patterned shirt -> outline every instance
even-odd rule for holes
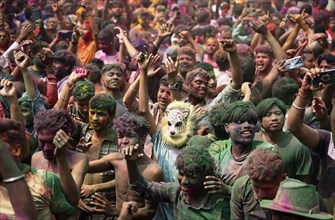
[[[60,181],[60,178],[53,173],[43,170],[39,170],[31,168],[27,165],[22,164],[24,168],[22,169],[25,174],[25,179],[32,195],[35,205],[37,212],[37,219],[42,220],[48,219],[52,219],[55,214],[59,219],[67,217],[73,214],[74,209],[68,202],[63,192]],[[7,192],[6,188],[0,186],[0,212],[4,215],[9,219],[15,219],[14,211],[10,202]]]
[[[172,203],[174,212],[175,219],[180,220],[190,219],[194,220],[211,219],[215,220],[222,219],[222,207],[224,199],[217,194],[208,194],[205,196],[200,204],[189,204],[184,196],[178,183],[165,183],[149,182],[145,181],[142,177],[131,185],[131,189],[140,197],[144,198],[148,200],[152,200]]]

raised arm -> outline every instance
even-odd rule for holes
[[[312,88],[311,82],[312,78],[317,76],[321,74],[320,69],[311,69],[310,72],[307,72],[304,77],[301,88],[300,88],[297,96],[292,105],[288,114],[287,123],[287,129],[293,133],[303,144],[310,148],[316,148],[319,141],[319,135],[316,129],[310,127],[303,123],[304,116],[307,103],[309,99],[312,95],[312,91],[313,87]]]
[[[18,51],[20,52],[14,54],[15,62],[16,64],[19,68],[22,74],[27,95],[30,99],[34,100],[35,98],[36,92],[36,88],[34,83],[32,79],[28,70],[29,65],[30,65],[29,61],[29,57],[21,51]]]
[[[146,119],[149,124],[150,128],[149,133],[151,136],[156,132],[157,128],[157,126],[152,115],[151,114],[149,110],[148,101],[148,82],[147,69],[150,63],[153,58],[153,55],[151,54],[148,56],[143,55],[145,54],[140,53],[137,57],[138,65],[140,69],[140,76],[139,97],[139,111],[142,116]]]
[[[13,208],[17,220],[18,219],[25,220],[36,219],[37,214],[34,202],[27,184],[24,178],[24,175],[17,165],[1,138],[0,139],[0,171],[1,181],[4,183],[4,187],[8,190],[8,196]]]
[[[130,57],[134,58],[138,53],[138,52],[135,47],[131,44],[129,40],[125,34],[125,31],[123,30],[119,27],[117,27],[113,28],[119,30],[119,34],[117,34],[117,36],[119,39],[119,41],[122,40],[124,45],[125,46]]]

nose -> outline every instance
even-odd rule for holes
[[[93,114],[92,116],[92,120],[96,121],[98,119],[97,114]]]
[[[172,136],[175,135],[175,131],[170,131],[170,135]]]
[[[184,176],[181,181],[181,184],[186,185],[189,183],[189,182],[186,176]]]

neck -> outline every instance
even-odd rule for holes
[[[200,104],[205,100],[199,100],[199,99],[192,96],[189,96],[189,101],[191,104],[195,106],[195,105]]]
[[[115,51],[116,50],[113,49],[105,51],[105,54],[109,56],[115,55]]]
[[[116,100],[120,99],[121,98],[121,94],[120,89],[110,89],[106,88],[107,93],[111,95],[112,95],[112,97]]]
[[[280,140],[281,134],[284,132],[280,130],[280,131],[271,132],[267,131],[263,131],[262,133],[262,137],[263,141],[265,141],[272,144],[276,143]]]
[[[232,142],[232,152],[231,152],[234,157],[239,157],[243,156],[248,153],[249,153],[250,149],[251,149],[252,143],[245,144],[237,143]]]
[[[202,202],[204,198],[207,194],[207,191],[204,189],[197,191],[197,193],[195,193],[186,197],[187,201],[192,205],[196,205]]]
[[[107,127],[98,131],[94,131],[93,135],[97,138],[99,139],[103,139],[106,138],[110,130],[110,127],[107,126]]]

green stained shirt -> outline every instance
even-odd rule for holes
[[[131,185],[131,189],[140,197],[144,198],[148,200],[153,200],[163,202],[168,202],[173,204],[175,219],[184,220],[190,219],[195,220],[217,220],[224,219],[228,220],[228,218],[224,218],[223,215],[224,210],[223,205],[224,199],[218,194],[207,194],[203,199],[201,203],[195,205],[187,203],[187,201],[181,190],[179,184],[170,182],[169,183],[159,182],[161,183],[153,182],[149,182],[145,181],[142,177]]]
[[[291,178],[298,178],[298,176],[305,176],[310,174],[312,162],[312,159],[308,148],[304,145],[296,138],[293,135],[283,132],[278,142],[273,144],[276,148],[281,156],[284,163],[284,172]],[[254,140],[262,141],[262,132],[258,132],[255,136]]]

